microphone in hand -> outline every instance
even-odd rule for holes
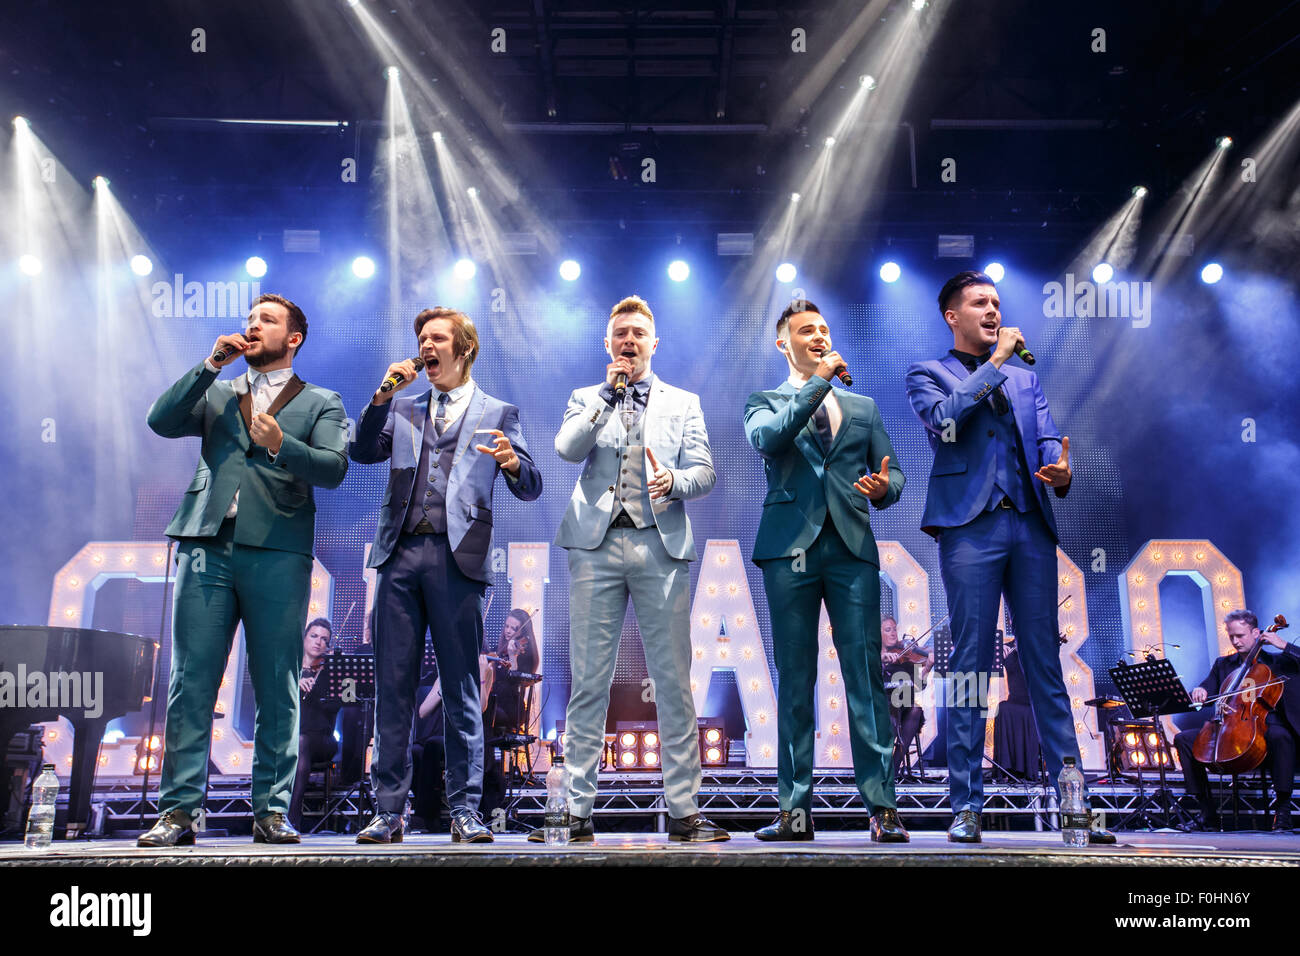
[[[383,393],[387,393],[392,391],[404,382],[404,378],[399,372],[394,372],[384,379],[380,387],[379,391]],[[416,372],[423,370],[425,364],[421,356],[417,355],[410,360],[412,363]]]

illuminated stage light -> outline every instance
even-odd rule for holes
[[[24,116],[16,116],[13,120],[13,125],[16,130],[30,130],[30,123]]]
[[[911,8],[915,11],[920,11],[928,5],[926,0],[911,0]]]
[[[624,751],[620,756],[621,765],[625,767],[631,767],[635,766],[637,760],[635,752],[631,751]]]
[[[432,133],[432,138],[435,143],[441,143],[443,138],[441,131],[436,131]]]
[[[384,74],[387,79],[392,80],[400,77],[400,70],[395,66],[390,66],[385,69]]]
[[[721,740],[721,732],[715,728],[711,728],[705,732],[705,742],[711,745],[716,744]]]
[[[568,259],[562,262],[559,267],[559,274],[563,280],[572,282],[579,278],[581,271],[580,265],[576,260]]]
[[[1232,138],[1228,136],[1221,136],[1216,141],[1216,146],[1223,151],[1229,148],[1234,144]]]
[[[351,265],[351,269],[353,273],[357,278],[366,279],[370,278],[374,275],[376,267],[374,262],[370,257],[364,256],[359,256],[354,259]]]
[[[790,283],[795,280],[797,273],[796,267],[790,263],[786,262],[781,264],[776,268],[775,276],[778,282],[785,283]]]
[[[620,742],[622,746],[630,748],[636,746],[636,735],[631,733],[626,733],[621,735]]]
[[[892,283],[898,280],[901,275],[901,267],[893,261],[889,261],[880,266],[879,275],[882,280],[887,283]]]
[[[646,767],[655,767],[659,765],[659,756],[657,751],[647,751],[643,756],[643,762]]]
[[[872,90],[876,88],[876,81],[874,77],[868,74],[859,77],[859,85],[869,90]]]
[[[1223,277],[1224,271],[1221,265],[1215,262],[1210,262],[1204,266],[1200,273],[1201,282],[1208,284],[1214,284],[1220,281]]]
[[[1132,195],[1137,198],[1144,198],[1148,193],[1147,187],[1138,185],[1134,187],[1132,191]]]
[[[42,261],[36,256],[31,254],[23,254],[19,260],[19,268],[26,276],[36,276],[42,271],[43,267]]]
[[[690,276],[690,266],[683,260],[675,260],[669,264],[667,271],[669,277],[672,281],[679,282],[685,281]]]
[[[835,145],[836,141],[833,136],[827,136],[824,140],[824,147],[828,149],[832,148]]]
[[[150,275],[153,270],[153,262],[149,257],[142,254],[136,254],[130,261],[131,270],[137,275],[142,277]]]
[[[252,256],[247,259],[245,263],[245,269],[248,275],[253,278],[260,278],[266,275],[267,269],[267,264],[264,259],[258,256]]]
[[[798,203],[802,198],[800,192],[792,192],[790,195],[790,201],[793,203]]]
[[[467,187],[467,195],[472,199],[477,197],[478,191],[476,187]]]
[[[1005,269],[1002,264],[995,262],[991,262],[986,265],[983,272],[995,283],[1001,282],[1005,275]]]
[[[475,264],[471,259],[463,258],[456,262],[453,268],[453,274],[455,278],[461,281],[468,281],[475,276],[477,269]]]
[[[650,732],[645,734],[643,739],[645,748],[657,748],[659,745],[659,739],[656,733]]]
[[[109,181],[106,177],[99,175],[92,180],[92,186],[97,189],[109,186]]]
[[[1114,274],[1113,268],[1109,263],[1101,262],[1096,265],[1093,269],[1091,275],[1092,280],[1099,284],[1104,284],[1110,281]]]

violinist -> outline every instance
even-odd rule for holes
[[[882,644],[882,663],[886,690],[890,703],[890,715],[895,735],[893,758],[894,775],[897,779],[907,748],[911,741],[918,738],[924,722],[924,715],[919,696],[934,665],[933,651],[928,648],[908,647],[899,636],[897,621],[891,616],[885,616],[881,622]]]
[[[1202,703],[1219,693],[1223,684],[1260,638],[1279,649],[1281,653],[1260,655],[1277,678],[1286,678],[1281,699],[1266,719],[1266,758],[1276,795],[1275,810],[1272,827],[1273,831],[1289,831],[1293,828],[1290,808],[1297,742],[1300,737],[1300,667],[1300,649],[1273,632],[1260,632],[1256,615],[1245,608],[1229,611],[1224,620],[1227,633],[1236,653],[1217,658],[1205,680],[1191,691],[1192,702]],[[1192,829],[1218,829],[1220,823],[1216,805],[1209,795],[1207,768],[1193,757],[1193,748],[1199,729],[1179,732],[1173,740],[1183,770],[1187,793],[1197,800],[1201,813],[1200,823]]]

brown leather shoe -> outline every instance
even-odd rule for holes
[[[906,843],[910,841],[910,835],[901,823],[896,808],[885,808],[880,810],[871,818],[870,831],[870,837],[873,842],[888,843]]]
[[[196,839],[192,818],[183,811],[175,809],[163,813],[153,827],[137,839],[137,846],[144,848],[157,848],[193,845]]]
[[[255,821],[253,828],[253,839],[255,843],[288,844],[297,844],[301,842],[300,833],[286,820],[284,813],[274,812]]]

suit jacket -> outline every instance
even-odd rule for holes
[[[972,375],[952,354],[940,359],[916,363],[910,367],[905,379],[909,400],[925,427],[935,455],[921,529],[935,537],[944,528],[961,526],[976,518],[987,505],[995,483],[996,450],[992,427],[997,417],[986,398],[1003,382],[1014,416],[1029,481],[1050,532],[1056,539],[1058,535],[1045,483],[1032,476],[1041,466],[1057,462],[1061,449],[1061,437],[1035,373],[1006,363],[1000,370],[985,361]],[[946,421],[955,422],[953,440],[943,441]],[[1056,497],[1065,497],[1070,486],[1054,489]]]
[[[572,391],[555,444],[556,453],[566,461],[584,464],[557,534],[556,545],[566,548],[595,549],[602,543],[614,513],[621,467],[621,450],[626,444],[627,433],[617,409],[600,396],[600,384]],[[654,519],[668,555],[678,559],[694,560],[696,556],[691,527],[683,502],[709,493],[716,481],[706,427],[697,394],[668,385],[653,375],[641,425],[645,443],[661,465],[673,473],[673,486],[669,496],[651,502]],[[652,473],[645,462],[647,482]]]
[[[459,569],[469,577],[486,582],[490,580],[493,486],[500,467],[492,456],[475,451],[471,445],[489,443],[486,436],[473,436],[477,429],[500,429],[510,441],[521,463],[518,480],[506,480],[507,487],[519,500],[534,501],[542,492],[542,477],[528,452],[520,426],[518,408],[494,398],[475,385],[463,418],[446,496],[446,515],[449,542]],[[424,477],[415,475],[428,421],[432,389],[418,396],[395,398],[380,406],[367,404],[348,452],[353,461],[365,464],[390,460],[390,475],[368,564],[377,569],[392,556],[400,536],[413,487]]]
[[[754,561],[791,557],[796,549],[806,551],[819,535],[828,513],[850,552],[879,568],[878,548],[869,521],[870,507],[884,508],[897,501],[906,480],[873,399],[837,389],[836,394],[843,416],[829,451],[824,451],[812,416],[832,385],[814,375],[798,391],[787,381],[775,390],[756,392],[748,398],[744,419],[747,438],[763,458],[768,487],[752,556]],[[852,485],[868,471],[876,472],[889,455],[889,486],[883,498],[874,502]]]
[[[1265,647],[1260,654],[1260,660],[1272,670],[1276,678],[1287,677],[1283,686],[1283,695],[1277,709],[1281,711],[1279,715],[1290,728],[1293,734],[1300,738],[1300,649],[1293,643],[1288,643],[1282,651],[1272,652],[1271,647]],[[1207,677],[1199,685],[1212,697],[1218,694],[1224,682],[1243,660],[1243,655],[1236,653],[1217,658]],[[1213,708],[1206,708],[1211,714]]]
[[[268,411],[276,419],[284,435],[279,455],[271,462],[266,448],[253,444],[249,434],[253,409],[246,375],[223,382],[201,362],[161,395],[149,410],[148,427],[165,438],[202,437],[201,453],[195,475],[165,533],[174,538],[207,537],[217,534],[237,490],[240,495],[233,540],[238,544],[309,554],[313,551],[315,507],[312,486],[335,488],[342,484],[348,465],[345,450],[345,413],[339,394],[303,382],[295,375],[285,384]]]

